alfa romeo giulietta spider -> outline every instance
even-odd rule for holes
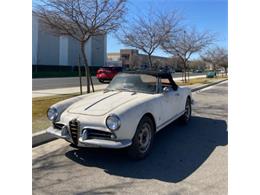
[[[113,148],[117,149],[122,148],[127,148],[128,154],[135,159],[141,159],[148,155],[152,147],[156,133],[175,120],[179,120],[184,123],[188,123],[191,117],[191,106],[192,98],[190,88],[177,86],[170,73],[153,71],[136,71],[134,72],[126,72],[117,74],[106,88],[102,91],[92,93],[71,98],[57,103],[51,106],[48,110],[47,115],[52,124],[47,130],[47,132],[59,138],[63,138],[77,147],[96,147]]]

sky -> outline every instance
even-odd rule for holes
[[[216,34],[217,38],[216,45],[226,48],[228,47],[228,4],[227,0],[156,0],[129,0],[127,5],[128,9],[128,13],[126,16],[126,20],[131,18],[134,14],[141,14],[150,7],[158,9],[168,12],[173,10],[177,10],[183,18],[183,22],[186,26],[191,27],[195,27],[199,31],[210,31]],[[130,48],[121,44],[120,44],[113,34],[109,34],[107,38],[107,52],[119,52],[123,48]],[[165,56],[169,55],[160,50],[156,50],[154,55]]]
[[[175,10],[179,12],[183,19],[184,24],[189,27],[195,27],[199,31],[210,31],[216,34],[217,38],[216,45],[221,47],[228,48],[228,0],[127,0],[127,6],[128,12],[126,16],[126,20],[131,20],[132,17],[136,15],[142,15],[146,10],[153,9],[158,9],[161,11],[169,12]],[[119,41],[115,38],[114,34],[110,33],[107,37],[107,52],[118,52],[124,48],[130,48],[119,43]],[[164,56],[170,56],[159,49],[158,48],[153,55]],[[192,58],[196,58],[199,56],[195,54]],[[37,2],[37,0],[33,0],[33,2]]]

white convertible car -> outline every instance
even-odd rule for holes
[[[189,122],[191,115],[191,106],[192,98],[190,89],[186,87],[180,87],[175,84],[170,73],[157,72],[153,71],[139,71],[135,72],[120,73],[116,75],[104,91],[97,92],[68,99],[51,106],[48,110],[48,119],[52,121],[53,125],[47,129],[47,132],[59,138],[62,138],[79,147],[128,148],[128,152],[131,157],[136,159],[140,159],[146,156],[150,152],[154,139],[156,131],[157,132],[170,123],[177,119],[185,123]]]

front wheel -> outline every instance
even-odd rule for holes
[[[153,122],[151,118],[147,116],[144,116],[139,123],[134,137],[133,140],[132,144],[128,149],[128,155],[133,159],[138,160],[142,159],[148,155],[151,149],[153,143],[155,131],[155,128]]]
[[[191,117],[192,108],[191,106],[191,102],[190,98],[187,98],[185,106],[185,110],[184,114],[180,117],[180,121],[184,124],[187,124],[189,121]]]
[[[98,79],[100,83],[103,83],[106,82],[102,79]]]

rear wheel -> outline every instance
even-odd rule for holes
[[[99,82],[104,83],[104,80],[103,79],[99,79]]]
[[[137,160],[139,160],[147,156],[149,153],[151,149],[153,142],[154,138],[155,128],[153,122],[151,118],[147,116],[144,116],[139,123],[134,137],[132,141],[132,145],[128,148],[128,153],[131,158]]]
[[[191,105],[191,101],[189,97],[188,97],[186,101],[185,108],[185,113],[180,117],[180,121],[184,124],[187,124],[189,121],[191,117],[192,108]]]

